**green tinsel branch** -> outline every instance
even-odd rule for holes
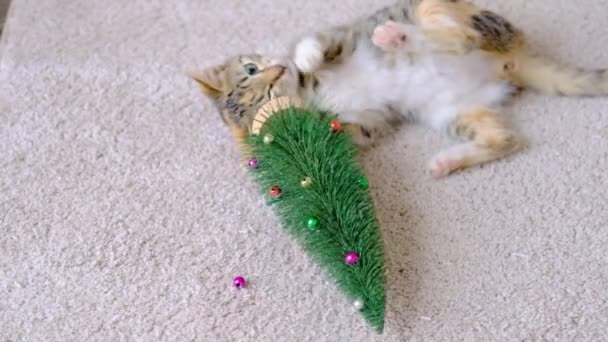
[[[349,135],[340,130],[330,129],[336,122],[332,116],[311,110],[306,110],[292,107],[275,114],[266,121],[259,135],[253,135],[245,142],[255,158],[250,164],[255,180],[269,200],[285,228],[303,245],[315,262],[321,265],[335,281],[337,285],[352,301],[360,306],[361,313],[379,332],[383,331],[385,304],[385,283],[383,245],[372,201],[367,189],[368,185],[366,178],[356,161],[357,151]],[[351,265],[345,262],[345,255],[350,252],[358,253],[359,260]]]

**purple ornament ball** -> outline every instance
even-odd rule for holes
[[[250,168],[255,169],[257,169],[259,166],[259,161],[257,159],[253,158],[254,159],[249,160],[248,164]]]
[[[234,286],[239,289],[246,287],[247,284],[245,279],[243,277],[239,276],[238,276],[234,278],[233,283]]]
[[[353,265],[357,263],[359,261],[359,257],[358,253],[354,252],[348,252],[345,256],[345,263],[349,265]]]

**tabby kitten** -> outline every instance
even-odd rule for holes
[[[430,161],[429,168],[434,176],[441,177],[461,169],[497,159],[515,151],[521,146],[519,137],[505,122],[501,114],[504,104],[518,88],[528,88],[555,95],[608,95],[608,71],[588,71],[561,65],[533,53],[527,46],[522,32],[502,17],[465,1],[453,0],[399,0],[394,4],[348,25],[338,26],[305,37],[297,42],[289,59],[273,60],[256,54],[231,58],[225,63],[194,76],[205,94],[215,102],[224,120],[238,140],[246,136],[254,114],[263,103],[276,96],[300,96],[312,106],[335,113],[348,124],[348,130],[359,144],[368,144],[375,136],[405,119],[415,119],[441,131],[447,132],[463,142],[439,153]]]

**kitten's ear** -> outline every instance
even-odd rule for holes
[[[221,65],[205,69],[201,72],[191,73],[190,76],[198,83],[202,90],[205,95],[213,99],[218,99],[223,94],[225,87],[225,73],[226,67],[223,65]]]

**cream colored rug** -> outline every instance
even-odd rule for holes
[[[448,141],[421,127],[408,127],[364,157],[385,242],[388,277],[386,330],[377,337],[303,251],[285,234],[238,162],[236,150],[214,109],[184,72],[213,65],[232,53],[247,51],[282,53],[295,35],[356,17],[391,1],[341,0],[245,1],[77,0],[15,0],[8,16],[1,47],[0,82],[0,341],[607,341],[608,332],[608,99],[549,98],[528,93],[512,107],[512,115],[531,146],[525,153],[438,181],[429,178],[424,163]],[[587,67],[608,67],[608,1],[529,0],[487,1],[483,3],[513,19],[554,58]],[[244,275],[251,284],[239,292],[230,285],[235,275]]]

